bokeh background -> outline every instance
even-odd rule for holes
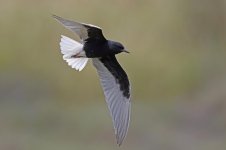
[[[117,0],[113,1],[101,0],[92,1],[88,0],[0,0],[0,150],[111,150],[115,149],[136,150],[226,150],[226,0],[220,0],[125,0]],[[126,139],[120,149],[116,144],[111,119],[105,103],[103,94],[96,71],[90,62],[82,72],[77,72],[69,67],[63,60],[59,50],[59,42],[61,34],[77,39],[79,38],[51,18],[52,13],[70,19],[94,24],[103,28],[105,36],[110,39],[122,42],[131,53],[116,56],[128,74],[132,85],[132,114],[130,128]]]

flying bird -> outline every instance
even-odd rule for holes
[[[129,125],[131,104],[130,99],[130,85],[127,74],[122,68],[116,59],[115,55],[123,52],[129,53],[124,47],[121,43],[105,39],[101,28],[94,25],[76,22],[77,21],[71,21],[55,15],[52,16],[65,27],[78,35],[81,40],[80,42],[75,41],[68,37],[62,35],[61,38],[60,45],[61,53],[63,54],[63,58],[68,64],[68,65],[77,70],[80,71],[85,67],[89,59],[92,59],[93,64],[97,70],[104,93],[105,97],[112,119],[116,137],[117,144],[120,146],[122,143],[127,133]]]

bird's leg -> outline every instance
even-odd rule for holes
[[[78,55],[81,53],[79,53],[71,56],[73,58],[80,58],[84,56]]]
[[[80,58],[84,56],[72,55],[74,56],[70,56],[73,58]]]
[[[85,51],[80,51],[80,52],[76,54],[71,56],[73,58],[86,58],[86,56]]]

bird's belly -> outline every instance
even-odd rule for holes
[[[84,49],[87,57],[90,58],[95,58],[102,57],[106,56],[110,54],[110,52],[106,47],[102,46],[91,45],[91,46],[84,45]]]
[[[99,49],[94,49],[92,50],[86,51],[86,56],[89,58],[97,58],[106,56],[109,54],[107,52],[98,50]]]

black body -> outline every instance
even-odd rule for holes
[[[103,57],[109,55],[115,55],[119,53],[121,53],[124,48],[120,43],[108,40],[97,40],[89,39],[91,40],[86,40],[86,41],[83,48],[85,50],[86,54],[87,57],[90,58]]]
[[[114,54],[114,55],[119,53],[123,51],[124,49],[123,45],[121,43],[113,41],[107,40],[104,36],[101,29],[91,26],[87,25],[83,25],[86,27],[88,36],[87,37],[84,41],[84,49],[86,53],[86,56],[90,58],[101,57],[109,55]]]

